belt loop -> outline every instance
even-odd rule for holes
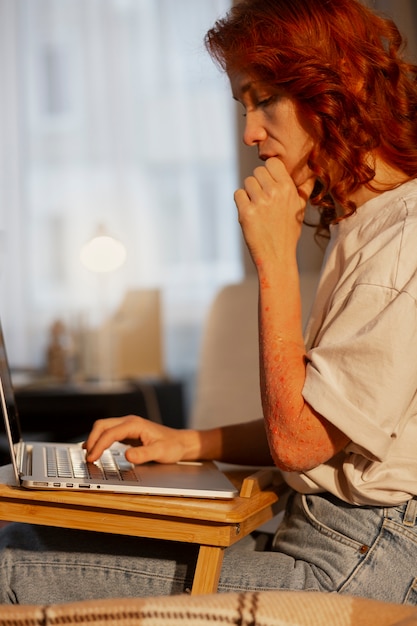
[[[417,501],[414,497],[408,501],[403,520],[403,524],[410,527],[414,526],[416,522],[417,512]]]

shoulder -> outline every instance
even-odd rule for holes
[[[348,255],[357,253],[367,246],[384,248],[388,242],[394,242],[401,235],[406,224],[412,228],[417,226],[417,179],[406,182],[394,189],[389,190],[373,198],[359,207],[355,213],[341,221],[332,231],[332,237],[337,247],[341,246],[349,251]]]

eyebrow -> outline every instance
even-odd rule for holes
[[[253,81],[249,81],[240,86],[239,89],[239,94],[242,95],[246,94],[247,93],[251,90],[253,85]],[[239,101],[239,98],[233,94],[232,95],[233,99],[237,101]]]
[[[241,93],[246,93],[251,90],[251,89],[253,85],[253,81],[248,81],[248,82],[244,84],[241,88]]]

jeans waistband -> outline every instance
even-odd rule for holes
[[[396,521],[408,527],[413,527],[417,525],[417,495],[402,505],[385,509],[385,513],[387,517]]]
[[[415,526],[417,519],[417,501],[416,497],[414,497],[408,501],[406,505],[403,520],[403,524],[406,526]]]

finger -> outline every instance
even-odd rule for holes
[[[244,181],[244,188],[236,191],[234,195],[235,204],[239,210],[249,207],[252,202],[255,206],[260,201],[265,193],[266,182],[263,183],[265,187],[262,187],[261,182],[254,176],[249,176]]]
[[[244,190],[247,196],[250,201],[256,201],[260,196],[262,192],[262,187],[258,178],[253,175],[245,178],[244,183]]]
[[[282,181],[283,178],[292,180],[283,162],[279,158],[275,157],[271,157],[265,161],[265,166],[264,166],[266,170],[274,181],[278,182]]]
[[[244,186],[250,198],[255,200],[265,193],[269,195],[272,189],[276,186],[277,180],[272,176],[270,171],[264,166],[260,166],[255,169],[252,176],[248,177],[245,181]]]
[[[265,166],[273,179],[277,182],[283,183],[284,181],[289,183],[291,187],[294,186],[301,200],[301,208],[304,209],[313,191],[316,179],[316,176],[309,176],[302,184],[298,184],[289,174],[283,163],[278,158],[274,157],[267,160]]]
[[[239,189],[235,191],[234,196],[234,200],[236,205],[238,209],[244,206],[250,202],[248,195],[245,189]]]
[[[257,181],[262,189],[267,188],[271,185],[275,183],[275,180],[273,176],[271,171],[265,166],[260,166],[256,168],[253,173],[253,176]]]
[[[153,440],[141,447],[132,447],[127,449],[125,453],[126,459],[135,464],[142,464],[151,461],[162,463],[173,463],[182,460],[183,448],[171,439],[163,439]]]
[[[85,446],[87,451],[87,460],[92,461],[97,460],[106,449],[116,442],[121,442],[130,439],[137,441],[140,440],[139,420],[124,420],[126,421],[117,422],[112,426],[101,431],[100,435],[92,441],[88,439]]]
[[[93,425],[92,429],[84,445],[85,448],[90,449],[103,434],[104,433],[112,428],[127,424],[130,427],[134,426],[134,433],[143,418],[135,415],[128,415],[122,417],[101,419],[96,421]]]
[[[98,420],[94,423],[90,432],[86,440],[83,444],[83,448],[87,450],[91,450],[104,431],[110,426],[115,424],[115,419],[110,418],[105,420]]]
[[[150,444],[146,446],[136,447],[131,447],[126,450],[125,455],[127,460],[133,464],[138,465],[153,461],[157,462],[161,462],[160,445],[156,444]]]

